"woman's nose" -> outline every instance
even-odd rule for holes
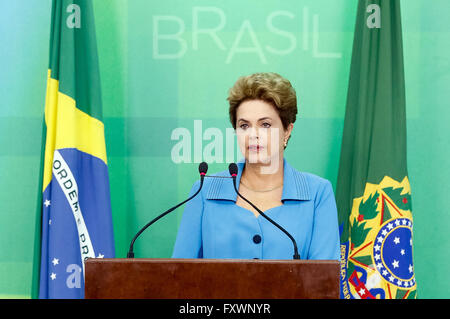
[[[259,138],[259,131],[257,127],[255,128],[256,127],[251,127],[249,130],[249,135],[248,135],[251,140],[258,140]]]

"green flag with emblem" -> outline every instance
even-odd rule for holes
[[[354,299],[395,299],[416,297],[416,284],[413,262],[413,226],[411,204],[411,192],[407,170],[405,87],[400,6],[400,1],[382,0],[360,0],[358,5],[346,109],[336,194],[341,232],[341,298]]]

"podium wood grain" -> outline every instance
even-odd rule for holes
[[[150,298],[165,299],[250,299],[339,298],[339,261],[268,260],[203,259],[88,259],[85,264],[85,299],[117,299],[121,298],[132,299]]]

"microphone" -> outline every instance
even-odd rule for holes
[[[289,237],[293,244],[294,248],[294,252],[293,259],[300,259],[300,256],[298,252],[297,244],[295,240],[285,229],[270,218],[252,203],[240,194],[236,186],[236,179],[238,171],[238,167],[235,163],[231,163],[229,166],[229,172],[232,178],[233,178],[233,182],[234,188],[239,197],[240,197],[249,204],[262,216],[278,228]]]
[[[198,195],[202,188],[204,180],[204,178],[208,169],[208,166],[206,162],[202,162],[199,166],[200,180],[200,186],[196,193],[184,201],[171,208],[155,218],[144,226],[139,232],[135,235],[130,244],[129,250],[127,254],[127,258],[134,258],[134,256],[133,247],[136,240],[141,234],[143,232],[150,226],[157,221],[180,206],[191,200]]]

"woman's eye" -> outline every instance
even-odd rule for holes
[[[241,129],[245,129],[248,128],[248,124],[241,124],[240,127]]]
[[[270,128],[271,126],[271,124],[270,123],[266,123],[266,122],[261,125],[265,128]]]

